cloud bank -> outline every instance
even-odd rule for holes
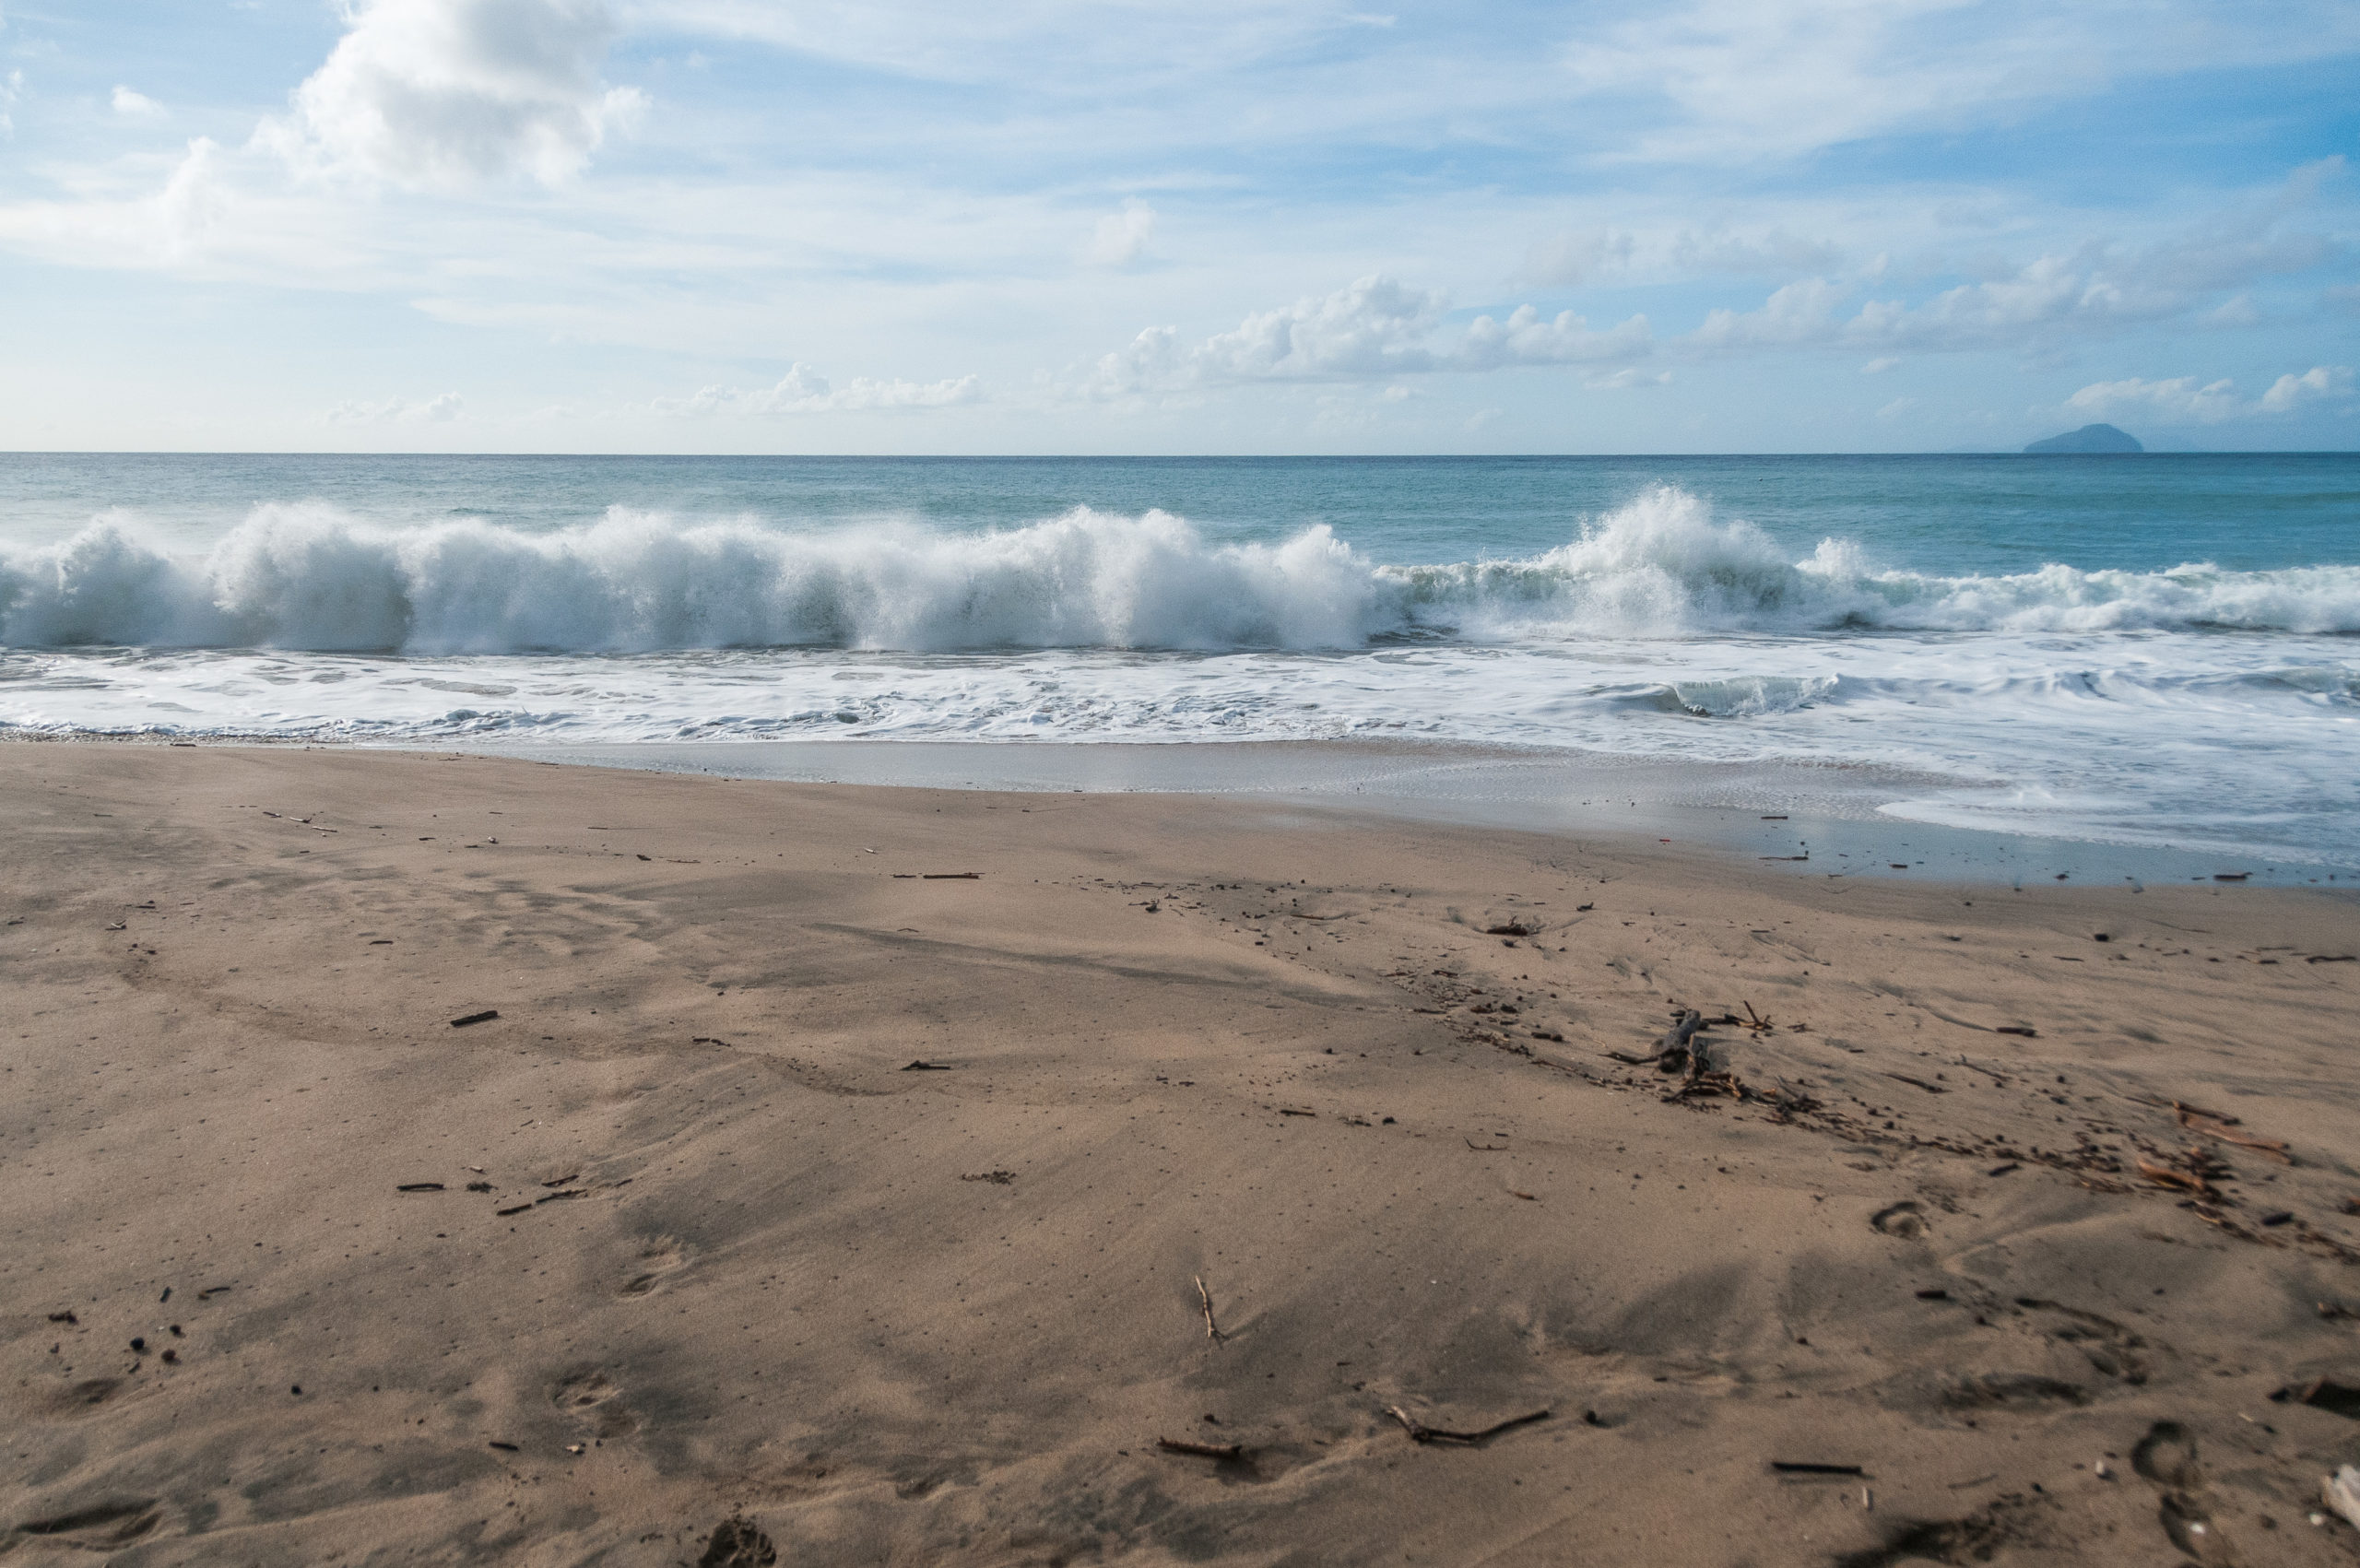
[[[2241,399],[2229,377],[2201,383],[2195,375],[2154,381],[2133,377],[2085,385],[2065,401],[2067,409],[2098,417],[2142,415],[2163,423],[2213,425],[2231,421],[2292,414],[2307,404],[2351,397],[2355,384],[2352,367],[2317,365],[2301,373],[2283,373],[2258,399]]]
[[[1100,358],[1080,383],[1086,395],[1105,399],[1253,383],[1368,381],[1441,372],[1479,372],[1514,366],[1589,365],[1643,359],[1652,347],[1647,320],[1638,315],[1601,332],[1570,311],[1547,318],[1527,304],[1502,320],[1481,314],[1453,335],[1439,332],[1449,303],[1441,292],[1416,289],[1389,277],[1372,274],[1328,295],[1247,315],[1237,326],[1190,345],[1171,325],[1145,328],[1127,345]]]

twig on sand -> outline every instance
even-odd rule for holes
[[[961,872],[959,873],[932,873],[921,874],[921,879],[981,879],[982,874],[977,872]]]
[[[1195,1280],[1199,1295],[1208,1338],[1219,1343],[1224,1337],[1217,1328],[1213,1306],[1207,1288],[1200,1276],[1196,1276]]]
[[[1502,1432],[1519,1426],[1548,1419],[1552,1412],[1545,1408],[1503,1421],[1486,1428],[1472,1432],[1462,1432],[1429,1427],[1417,1421],[1398,1406],[1389,1406],[1387,1411],[1404,1426],[1412,1441],[1421,1444],[1446,1442],[1471,1445],[1479,1444]]]
[[[1799,1474],[1857,1477],[1865,1475],[1862,1466],[1852,1465],[1771,1460],[1769,1464],[1774,1471],[1784,1474]]]
[[[482,1022],[497,1020],[501,1016],[496,1009],[488,1009],[451,1020],[450,1026],[455,1028],[466,1027]]]
[[[1236,1462],[1244,1457],[1244,1447],[1238,1444],[1216,1444],[1159,1437],[1156,1441],[1159,1449],[1167,1452],[1204,1456],[1225,1462]]]

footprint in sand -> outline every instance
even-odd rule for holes
[[[1871,1226],[1880,1232],[1905,1239],[1918,1239],[1926,1233],[1928,1227],[1920,1205],[1914,1201],[1903,1201],[1881,1210],[1870,1218]]]
[[[569,1375],[558,1383],[552,1396],[553,1403],[561,1410],[584,1423],[599,1438],[625,1436],[638,1429],[638,1418],[620,1398],[620,1390],[600,1371],[587,1370]]]
[[[726,1520],[714,1533],[697,1568],[769,1568],[778,1561],[773,1541],[752,1523],[740,1515]]]
[[[643,1250],[631,1275],[621,1287],[620,1293],[627,1297],[643,1296],[656,1291],[673,1276],[685,1267],[689,1260],[688,1248],[669,1237],[655,1240]]]
[[[2225,1564],[2232,1560],[2228,1543],[2216,1526],[2205,1494],[2205,1477],[2199,1462],[2195,1436],[2177,1421],[2156,1421],[2131,1453],[2136,1473],[2165,1489],[2158,1503],[2158,1521],[2169,1540],[2183,1552],[2205,1564]]]

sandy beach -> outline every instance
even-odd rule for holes
[[[2360,933],[2351,893],[2220,883],[2002,886],[1799,875],[1679,843],[1441,826],[1220,799],[788,784],[353,749],[0,744],[7,1247],[0,1255],[10,1459],[0,1485],[0,1556],[112,1563],[1731,1564],[2351,1562],[2360,1534],[2319,1511],[2321,1477],[2359,1456],[2360,1244],[2360,1099],[2351,1065]],[[1693,1008],[1702,1058],[1662,1071],[1661,1037]]]

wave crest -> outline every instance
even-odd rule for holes
[[[619,509],[593,526],[535,536],[469,520],[407,529],[372,527],[317,506],[265,505],[201,559],[174,558],[108,521],[55,548],[0,556],[0,645],[41,648],[80,644],[473,653],[790,646],[930,652],[998,648],[1346,649],[1393,639],[1565,640],[1729,631],[1800,634],[1835,630],[2083,631],[2209,627],[2305,632],[2360,631],[2360,567],[2235,572],[2199,563],[2160,572],[2086,572],[2056,564],[2022,574],[1952,577],[1872,568],[1854,543],[1830,538],[1800,561],[1747,522],[1722,522],[1694,495],[1664,487],[1590,523],[1568,544],[1529,559],[1409,566],[1375,564],[1318,525],[1278,545],[1214,543],[1169,513],[1121,517],[1083,508],[1020,529],[958,535],[895,525],[820,535],[791,534],[750,521],[690,525]]]

